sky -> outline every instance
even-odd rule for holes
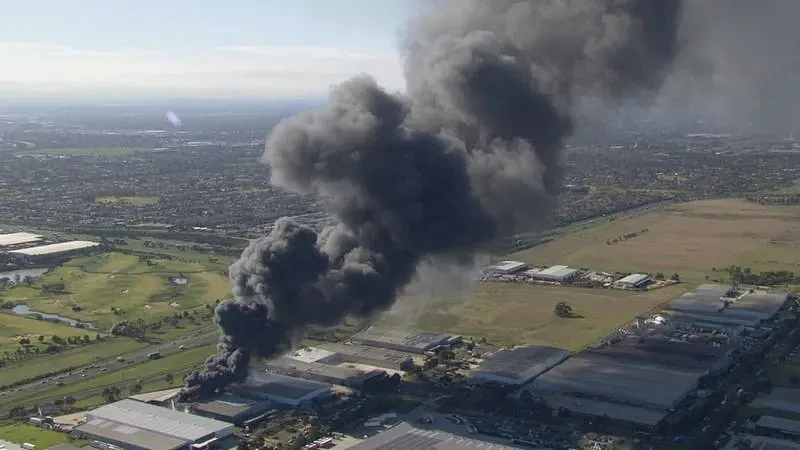
[[[0,98],[75,98],[110,99],[238,97],[289,98],[324,96],[334,84],[361,73],[369,73],[389,90],[403,90],[403,81],[398,52],[398,33],[419,8],[422,0],[28,0],[0,0]]]

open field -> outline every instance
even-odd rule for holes
[[[0,313],[0,353],[5,351],[14,352],[19,346],[19,342],[21,338],[26,338],[30,341],[32,346],[38,346],[42,351],[47,346],[39,341],[39,337],[43,336],[45,342],[50,342],[52,336],[56,335],[64,338],[78,336],[82,337],[88,335],[94,340],[97,331],[86,330],[61,324],[14,315],[10,313]]]
[[[509,256],[529,263],[550,265],[559,263],[599,270],[627,272],[663,272],[668,276],[676,271],[685,282],[700,283],[707,276],[720,276],[711,269],[733,265],[752,268],[753,272],[785,270],[800,272],[800,206],[764,206],[742,200],[712,200],[660,207],[646,212],[590,225],[550,242]],[[606,242],[624,234],[637,232],[644,229],[650,230],[637,237],[610,245]]]
[[[509,283],[478,283],[475,292],[465,304],[455,302],[423,313],[410,327],[424,330],[448,332],[477,337],[484,337],[491,343],[497,345],[524,344],[547,344],[573,350],[579,349],[600,339],[637,315],[655,308],[683,292],[686,288],[680,285],[640,293],[615,290],[576,288]],[[555,304],[565,300],[581,318],[559,318],[554,313]],[[386,314],[380,321],[388,325],[399,325],[396,318]]]
[[[77,441],[71,442],[67,434],[59,432],[43,429],[32,425],[24,424],[11,424],[13,425],[0,426],[0,439],[6,440],[21,445],[24,443],[30,443],[35,445],[37,449],[46,449],[55,445],[70,442],[78,446],[87,444],[87,441]]]
[[[4,292],[0,300],[27,304],[33,310],[48,313],[53,313],[98,325],[99,329],[107,330],[112,324],[121,320],[152,319],[209,305],[230,295],[230,283],[225,273],[221,271],[217,263],[205,263],[165,259],[153,259],[148,262],[141,262],[137,256],[118,253],[108,254],[74,259],[50,272],[31,286],[16,287]],[[45,290],[44,285],[65,284],[65,291],[56,293]],[[184,285],[178,285],[169,279],[182,275],[189,281]],[[122,309],[124,313],[114,312],[111,308]],[[78,312],[72,307],[80,307]]]
[[[112,203],[129,204],[135,206],[146,206],[156,204],[160,200],[159,197],[147,196],[103,196],[95,198],[95,201],[99,203]]]

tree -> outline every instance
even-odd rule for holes
[[[69,406],[71,407],[72,406],[76,403],[76,399],[72,396],[66,396],[64,399],[64,403]]]
[[[557,316],[562,317],[569,317],[572,313],[572,308],[565,302],[563,301],[556,304],[554,311]]]
[[[130,392],[131,394],[135,394],[141,392],[142,388],[141,384],[139,383],[137,383],[132,386],[131,385]]]
[[[657,272],[654,276],[655,279],[659,281],[661,281],[665,279],[665,275],[661,272]]]
[[[38,338],[39,343],[44,342],[45,338],[45,336],[43,335],[39,335]]]
[[[165,380],[168,384],[172,384],[174,380],[174,378],[173,374],[169,373],[167,373],[164,378]]]
[[[670,278],[671,280],[676,282],[680,282],[680,277],[678,273],[674,273]]]
[[[110,403],[114,401],[115,397],[112,391],[108,388],[104,388],[101,393],[102,396],[106,402]]]

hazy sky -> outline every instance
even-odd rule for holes
[[[0,0],[0,98],[51,97],[133,98],[234,96],[289,97],[324,94],[330,86],[358,73],[370,73],[389,89],[402,89],[402,79],[397,53],[397,34],[421,0]]]

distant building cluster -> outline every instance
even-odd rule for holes
[[[615,277],[614,274],[574,268],[564,265],[556,265],[544,267],[532,267],[526,263],[518,261],[507,260],[485,267],[479,281],[490,282],[507,282],[570,285],[586,285],[631,290],[638,290],[645,289],[656,281],[648,274],[635,273],[620,277]]]
[[[0,234],[0,256],[4,258],[7,263],[22,265],[58,263],[69,257],[90,253],[102,248],[101,244],[96,242],[79,240],[63,242],[48,242],[43,236],[25,232],[17,232],[19,233]]]

